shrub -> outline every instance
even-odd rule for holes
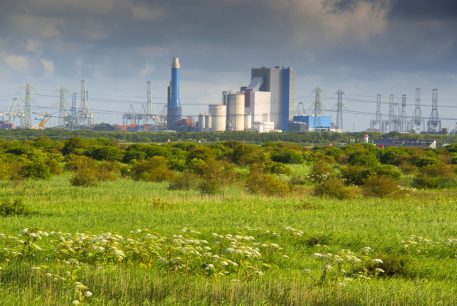
[[[50,168],[43,162],[30,162],[21,167],[20,171],[20,175],[22,178],[39,179],[49,179],[51,176]]]
[[[369,196],[382,198],[387,197],[396,196],[400,195],[401,191],[399,186],[398,181],[391,177],[385,176],[370,176],[367,180],[363,186],[363,192],[365,196]]]
[[[130,163],[133,161],[135,161],[144,160],[146,156],[146,153],[142,151],[132,149],[127,151],[123,158],[123,162],[126,163]]]
[[[413,162],[418,167],[422,168],[423,167],[430,166],[438,163],[440,162],[436,159],[431,157],[421,157]]]
[[[64,146],[62,149],[62,155],[78,154],[78,155],[83,153],[85,145],[85,141],[78,137],[73,137],[66,140]]]
[[[118,164],[114,162],[103,161],[103,162],[98,163],[96,166],[96,175],[98,180],[101,181],[113,181],[117,179],[121,176],[121,170]]]
[[[198,177],[189,171],[185,171],[180,174],[177,175],[170,184],[169,187],[170,190],[189,190],[197,186],[198,181]]]
[[[258,194],[275,195],[285,195],[290,192],[291,189],[288,183],[272,175],[266,174],[262,172],[261,168],[257,167],[251,167],[250,174],[246,185],[248,190],[252,193]]]
[[[122,158],[123,153],[122,152],[119,148],[111,146],[101,146],[103,147],[98,147],[92,148],[88,151],[86,155],[96,160],[103,161],[101,160],[112,161],[120,161]]]
[[[380,157],[379,158],[381,162],[381,163],[386,164],[397,165],[397,166],[404,162],[408,159],[409,155],[408,151],[404,148],[396,147],[389,147],[380,153]]]
[[[341,169],[341,174],[346,184],[351,185],[363,185],[368,178],[369,176],[373,174],[373,169],[368,168],[364,166],[346,166]]]
[[[51,159],[47,161],[46,160],[46,164],[49,168],[51,174],[57,175],[62,173],[63,171],[61,164],[56,160],[55,159]]]
[[[401,176],[401,174],[398,168],[394,166],[390,165],[379,165],[373,169],[373,176],[380,176],[387,177],[391,178],[395,180],[399,180]]]
[[[457,185],[456,176],[451,167],[447,165],[441,164],[431,164],[433,165],[426,166],[422,168],[420,173],[414,178],[413,185],[419,188],[440,188],[453,187]]]
[[[271,154],[271,160],[276,162],[288,164],[300,164],[304,162],[304,160],[303,156],[301,152],[295,150],[283,149],[283,150]]]
[[[9,200],[5,201],[0,204],[0,215],[3,216],[10,216],[25,215],[30,213],[30,212],[22,202],[20,199],[17,199],[13,201]]]
[[[86,167],[83,167],[85,168],[80,168],[71,179],[70,181],[71,185],[75,186],[79,186],[86,187],[96,186],[99,184],[99,180],[97,176],[97,170]]]
[[[271,162],[273,163],[269,164],[266,170],[270,173],[272,174],[285,175],[290,175],[291,173],[291,172],[290,168],[283,164],[278,162]]]
[[[67,161],[64,167],[65,170],[74,171],[76,171],[84,167],[95,167],[96,163],[94,160],[85,156],[83,156],[71,155],[67,157]]]
[[[298,176],[293,176],[290,180],[290,184],[295,185],[305,185],[308,181],[308,177],[304,175],[296,175]]]
[[[317,182],[319,183],[324,181],[334,175],[334,171],[332,165],[323,160],[319,160],[314,163],[309,176],[311,181],[313,182]]]
[[[207,166],[201,178],[202,178],[198,186],[201,193],[206,194],[213,194],[217,193],[222,186],[231,182],[233,182],[235,176],[232,168],[229,164],[219,161],[211,159],[206,162]]]
[[[416,172],[417,171],[417,167],[411,163],[409,162],[404,161],[400,163],[399,166],[398,166],[401,171],[406,174],[411,174]]]
[[[153,181],[157,182],[174,179],[175,173],[168,168],[168,160],[161,156],[155,156],[150,159],[138,162],[132,166],[132,178],[136,180]]]
[[[361,150],[359,151],[353,152],[349,154],[348,159],[349,164],[354,166],[358,166],[373,167],[378,165],[379,163],[375,153],[373,152]]]
[[[217,181],[213,180],[201,180],[199,184],[198,183],[198,188],[201,193],[204,194],[212,195],[217,193],[219,191],[220,187],[220,186]]]
[[[350,188],[345,186],[342,180],[335,178],[330,178],[330,179],[319,184],[314,187],[313,193],[315,196],[336,198],[340,200],[353,198],[354,194]]]

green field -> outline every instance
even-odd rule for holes
[[[242,186],[226,187],[216,195],[203,195],[196,191],[168,191],[168,183],[154,183],[121,179],[87,188],[70,186],[70,174],[63,174],[46,181],[5,181],[1,183],[1,200],[20,198],[33,213],[14,217],[0,217],[0,245],[10,248],[0,252],[0,305],[69,305],[76,299],[82,304],[99,305],[232,305],[386,305],[455,305],[457,297],[457,190],[417,191],[414,195],[398,199],[360,198],[342,201],[311,196],[306,190],[282,198],[248,194]],[[123,258],[112,258],[108,251],[89,260],[92,249],[89,240],[103,233],[119,234],[118,241],[105,243],[106,250],[114,244],[125,253]],[[205,256],[189,254],[204,239],[211,252],[238,264],[229,269],[217,265],[212,271]],[[34,242],[42,249],[25,249],[25,244],[12,239],[26,227],[31,233],[35,227],[52,235]],[[62,252],[61,237],[74,238],[76,233],[86,233],[88,243],[73,254]],[[227,234],[240,235],[234,243],[242,250],[259,250],[260,256],[229,254],[225,245],[230,239]],[[161,244],[137,257],[125,250],[140,241],[149,248],[155,243]],[[72,257],[79,258],[79,264],[64,262]],[[145,242],[145,233],[159,238]],[[75,288],[74,282],[81,282],[86,288]],[[373,250],[365,254],[360,250],[368,246]],[[92,297],[83,297],[86,291],[91,291]],[[157,250],[166,260],[158,260]],[[175,257],[181,257],[182,263],[176,264]],[[23,255],[12,255],[13,248]],[[30,237],[23,234],[19,239]]]

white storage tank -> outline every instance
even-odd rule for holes
[[[225,131],[226,127],[226,121],[227,117],[226,110],[226,105],[209,105],[209,114],[211,115],[212,121],[211,126],[211,130],[217,132]]]
[[[206,131],[211,131],[212,127],[211,115],[209,114],[205,114],[205,123]]]
[[[198,117],[198,122],[200,130],[200,131],[204,131],[206,127],[205,117],[205,113],[200,113]]]
[[[252,115],[249,113],[247,113],[246,115],[245,113],[244,129],[247,130],[251,130],[252,128]]]
[[[228,95],[228,102],[229,116],[228,116],[232,131],[243,131],[245,123],[244,113],[245,107],[245,95],[241,91],[237,93],[231,94]]]

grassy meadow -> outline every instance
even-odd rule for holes
[[[41,181],[1,181],[0,200],[20,198],[32,214],[0,218],[0,245],[3,249],[0,254],[0,305],[167,305],[456,305],[457,295],[457,189],[419,191],[402,198],[359,198],[340,200],[312,196],[307,188],[284,197],[270,197],[248,193],[243,186],[233,185],[226,187],[215,195],[205,195],[196,190],[168,190],[168,183],[145,182],[122,178],[86,188],[72,186],[69,182],[71,176],[67,173]],[[105,250],[96,253],[97,247]],[[78,258],[77,264],[71,258]],[[301,171],[292,167],[293,172]]]

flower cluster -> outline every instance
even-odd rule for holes
[[[411,235],[406,239],[401,241],[402,244],[405,251],[412,253],[421,254],[433,254],[439,257],[457,257],[457,238],[450,238],[443,240],[434,240],[420,236],[416,235]]]
[[[323,262],[323,266],[321,278],[321,283],[328,281],[336,281],[342,284],[346,281],[354,279],[360,279],[364,280],[379,276],[381,274],[385,272],[382,268],[383,262],[381,259],[371,257],[372,249],[369,247],[363,247],[359,254],[357,254],[351,250],[343,249],[335,253],[314,253],[313,256]]]

